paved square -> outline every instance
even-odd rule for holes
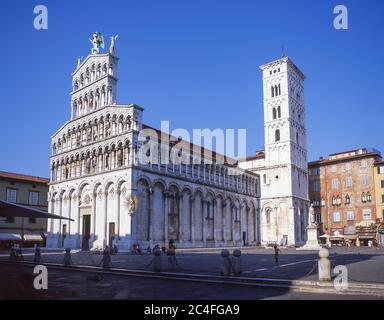
[[[282,249],[282,253],[279,259],[279,265],[275,264],[272,250],[261,248],[242,248],[242,261],[243,271],[242,276],[247,277],[270,278],[294,280],[317,280],[317,270],[316,263],[318,259],[318,252],[298,251],[294,249]],[[333,266],[342,265],[347,266],[349,281],[363,282],[384,283],[384,248],[358,248],[332,248],[330,257]],[[179,272],[212,275],[219,275],[222,260],[220,256],[220,249],[194,249],[192,250],[178,250],[177,255],[178,269],[171,272]],[[134,255],[126,253],[120,253],[112,257],[112,267],[133,270],[152,270],[151,262],[154,256],[145,254],[141,255]],[[101,255],[89,252],[74,252],[72,256],[73,264],[97,266],[101,265]],[[42,263],[62,263],[64,255],[62,251],[42,249]],[[33,250],[27,248],[24,252],[24,260],[33,262]],[[168,258],[165,254],[162,258],[163,271],[168,271]],[[8,253],[3,251],[0,255],[0,260],[8,260]]]

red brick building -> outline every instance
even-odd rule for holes
[[[378,214],[376,211],[375,198],[375,192],[374,169],[375,163],[381,160],[381,154],[376,150],[370,150],[363,148],[329,155],[328,159],[322,159],[309,163],[309,195],[314,207],[321,237],[324,240],[342,244],[348,242],[360,245],[368,245],[369,241],[376,241],[376,225]]]

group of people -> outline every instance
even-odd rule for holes
[[[173,239],[170,239],[168,244],[168,248],[164,245],[160,247],[159,243],[158,245],[157,243],[152,249],[150,245],[148,245],[147,250],[147,254],[151,254],[158,250],[159,250],[164,254],[168,255],[175,250],[176,250],[176,246]],[[134,244],[134,248],[133,252],[135,252],[135,246]],[[140,253],[141,255],[141,251],[140,249]]]

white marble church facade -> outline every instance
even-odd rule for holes
[[[260,175],[261,183],[261,212],[260,216],[261,230],[261,243],[265,245],[272,243],[299,246],[303,245],[307,239],[307,232],[309,205],[308,182],[307,139],[304,99],[304,84],[305,76],[289,57],[285,57],[262,66],[263,78],[265,150],[260,151],[240,163],[240,167]]]
[[[256,245],[260,243],[261,225],[259,220],[260,196],[260,183],[258,174],[225,164],[218,164],[213,161],[221,156],[215,155],[212,163],[186,165],[166,164],[142,164],[138,156],[138,150],[143,143],[138,139],[141,130],[147,128],[143,122],[143,109],[135,104],[123,105],[116,103],[118,59],[115,55],[114,39],[108,53],[100,53],[96,44],[91,53],[84,61],[79,61],[73,75],[73,90],[71,94],[71,118],[52,136],[51,179],[49,190],[49,211],[74,220],[52,220],[48,225],[47,247],[65,247],[91,249],[115,244],[121,249],[129,250],[135,242],[144,248],[149,244],[167,244],[170,239],[175,240],[178,247],[213,247],[243,245]],[[193,152],[191,158],[200,157]],[[163,148],[161,139],[159,146]],[[235,170],[238,174],[232,175]]]

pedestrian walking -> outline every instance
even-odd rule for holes
[[[279,254],[281,254],[281,251],[278,247],[276,243],[273,248],[274,248],[274,254],[275,264],[278,264],[279,262]]]
[[[34,262],[36,264],[40,264],[41,262],[41,250],[39,246],[37,246],[35,247]]]

